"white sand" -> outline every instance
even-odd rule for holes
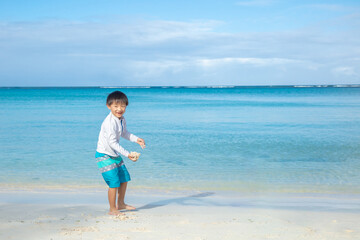
[[[143,192],[129,193],[128,202],[138,207],[137,211],[127,212],[121,217],[114,217],[107,215],[106,191],[93,193],[57,192],[0,192],[0,239],[118,239],[243,239],[283,239],[290,240],[303,239],[330,240],[360,239],[360,213],[359,196],[342,197],[332,196],[255,196],[221,196],[217,193],[164,193],[158,194]]]

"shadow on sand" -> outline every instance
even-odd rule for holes
[[[194,201],[198,202],[202,202],[204,197],[206,197],[216,194],[213,192],[206,192],[204,193],[203,193],[192,195],[186,197],[182,197],[169,199],[149,203],[136,209],[136,210],[149,209],[160,207],[173,203],[184,205],[194,205]],[[188,202],[192,201],[191,202],[191,203]]]

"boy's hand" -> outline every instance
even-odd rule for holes
[[[140,138],[138,138],[137,142],[141,147],[143,149],[146,147],[144,139]]]
[[[132,152],[128,155],[128,157],[129,159],[135,162],[139,159],[140,153]]]

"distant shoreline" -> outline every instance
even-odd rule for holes
[[[163,88],[176,89],[178,88],[183,89],[191,88],[202,89],[208,89],[215,88],[213,89],[234,88],[360,88],[360,84],[335,84],[333,85],[256,85],[252,86],[240,85],[221,85],[199,86],[27,86],[29,87],[23,86],[6,86],[0,87],[0,89],[58,89],[63,89],[70,88],[68,89],[76,88],[74,89],[85,88],[105,88],[103,89],[112,88],[119,88],[150,89],[165,89]]]

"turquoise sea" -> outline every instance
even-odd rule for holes
[[[332,193],[360,193],[360,88],[348,87],[225,87],[191,88],[147,87],[143,88],[0,88],[0,125],[1,167],[0,184],[3,188],[30,187],[46,187],[97,188],[106,186],[97,168],[94,157],[101,123],[108,113],[105,103],[107,95],[113,91],[120,90],[127,94],[130,102],[125,115],[129,131],[146,140],[147,147],[144,151],[136,144],[122,139],[120,144],[130,151],[139,151],[142,155],[137,163],[124,159],[132,178],[129,187],[143,189],[219,190],[245,192],[309,192]]]

